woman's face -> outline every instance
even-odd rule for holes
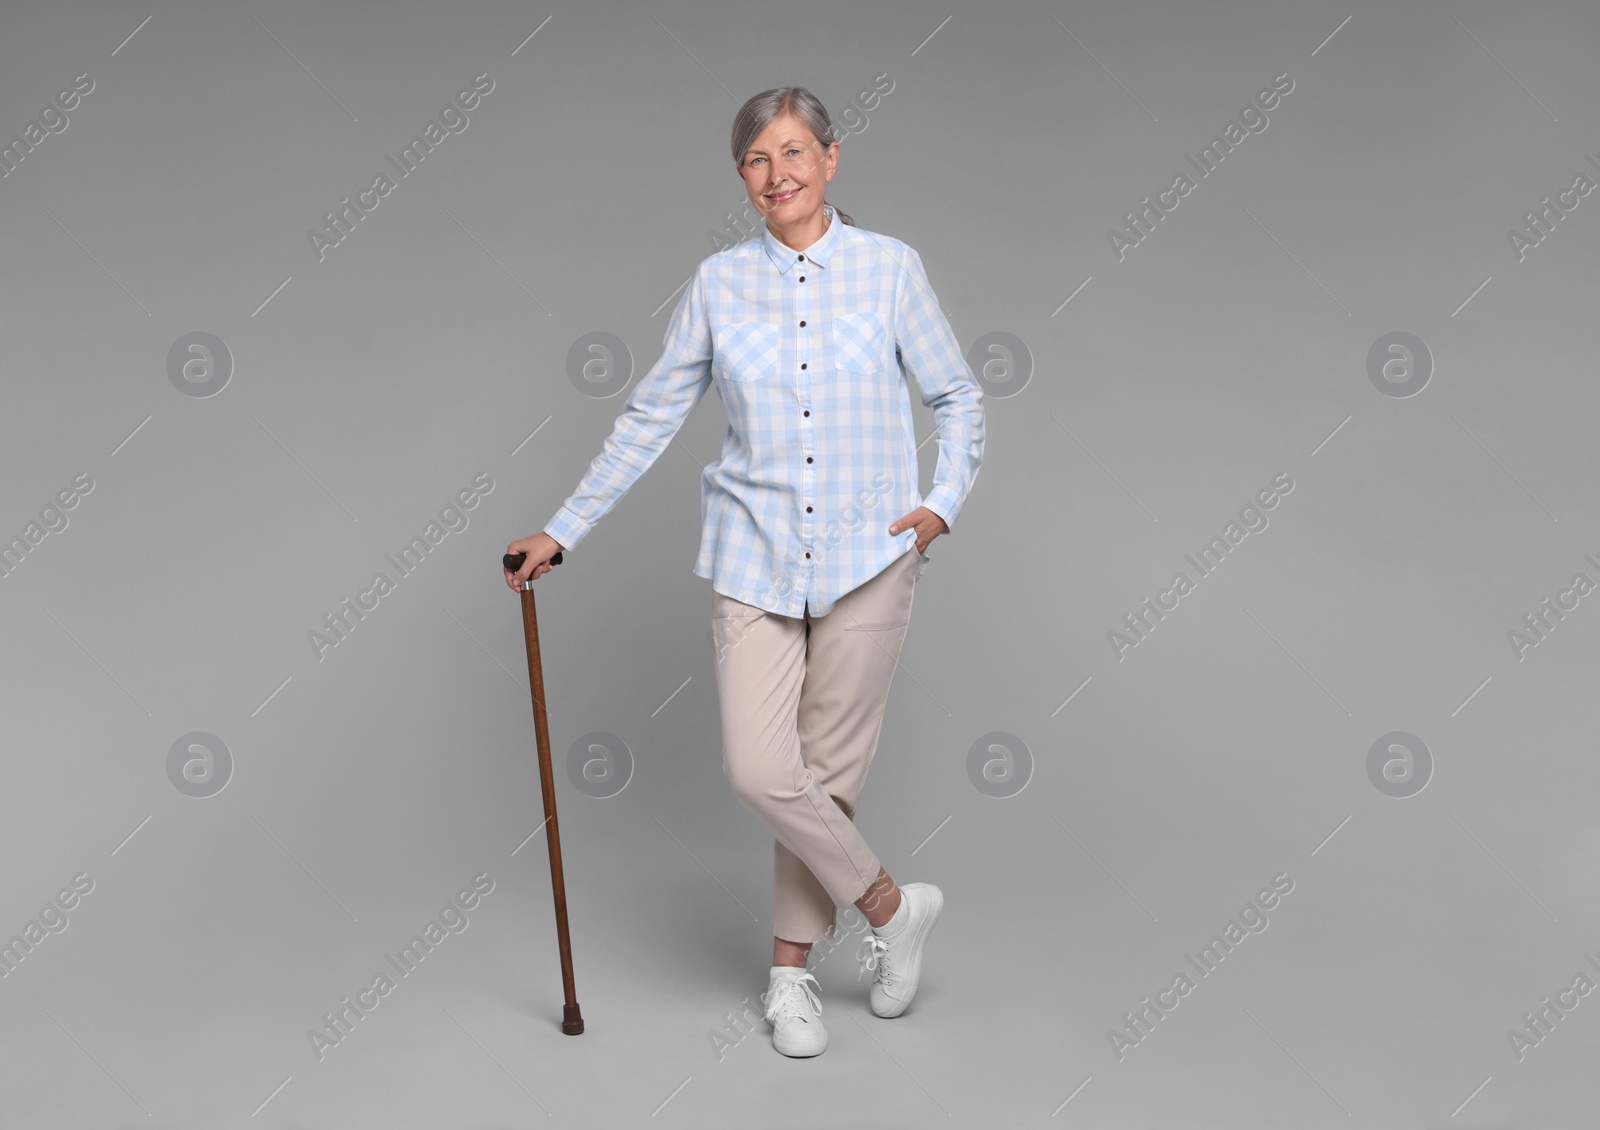
[[[825,150],[814,134],[795,116],[784,115],[775,119],[758,135],[745,155],[739,171],[745,182],[750,199],[762,216],[769,217],[775,226],[803,225],[821,211],[826,185],[836,170],[839,148],[836,142]]]

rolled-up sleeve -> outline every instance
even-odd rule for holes
[[[631,392],[612,430],[577,487],[542,530],[564,548],[574,548],[663,452],[711,384],[712,342],[702,268],[698,269],[675,309],[664,336],[662,356]]]
[[[895,333],[897,350],[906,373],[916,382],[922,403],[934,411],[938,440],[938,452],[932,487],[922,503],[941,517],[952,531],[981,466],[985,437],[984,396],[937,301],[918,253],[907,245],[902,261],[896,303]]]

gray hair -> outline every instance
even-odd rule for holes
[[[742,167],[743,157],[760,133],[775,119],[786,114],[793,114],[813,133],[825,150],[839,140],[827,109],[816,96],[803,87],[780,87],[764,91],[748,99],[736,114],[733,124],[731,146],[736,167]],[[857,226],[851,216],[830,203],[838,217],[847,225]]]

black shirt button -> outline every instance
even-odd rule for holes
[[[806,277],[802,274],[799,278],[799,282],[803,282],[806,281]]]
[[[807,457],[806,462],[809,464],[813,462],[813,457]]]
[[[810,513],[813,511],[813,507],[808,505],[805,512]]]
[[[803,415],[808,418],[810,414],[809,410],[804,410]]]
[[[806,320],[802,320],[798,323],[801,327],[805,327],[807,324]]]

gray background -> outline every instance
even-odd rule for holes
[[[963,5],[201,5],[10,5],[0,21],[0,138],[10,139],[80,72],[95,89],[0,185],[5,242],[0,534],[19,535],[80,472],[95,485],[0,585],[0,721],[6,740],[0,940],[16,934],[79,872],[95,887],[0,984],[5,1124],[32,1127],[994,1126],[1013,1127],[1579,1127],[1595,1108],[1600,996],[1589,996],[1519,1059],[1506,1034],[1586,970],[1600,946],[1594,682],[1600,595],[1591,595],[1520,659],[1506,634],[1600,555],[1593,435],[1597,196],[1519,259],[1505,233],[1600,159],[1595,6],[1575,3]],[[726,420],[710,394],[657,463],[561,567],[537,583],[579,996],[589,1031],[565,1038],[520,615],[497,564],[507,542],[538,531],[576,483],[622,406],[570,380],[568,352],[598,331],[622,340],[629,388],[653,363],[678,290],[746,197],[727,151],[732,116],[745,97],[790,82],[813,89],[848,133],[828,199],[919,251],[963,348],[1014,334],[1013,377],[990,382],[986,464],[954,534],[934,541],[859,822],[895,877],[940,883],[948,899],[914,1007],[894,1022],[872,1016],[852,960],[860,932],[816,963],[832,1047],[810,1062],[777,1056],[764,1023],[717,1054],[709,1034],[767,985],[771,839],[722,778],[706,581],[693,576],[700,467],[715,456]],[[476,874],[495,887],[441,947],[319,1062],[306,1036]],[[320,262],[305,235],[482,72],[496,85],[453,135]],[[1119,661],[1106,635],[1282,471],[1296,484],[1256,532]],[[1280,872],[1295,886],[1254,934],[1120,1059],[1107,1037]],[[1122,260],[1106,236],[1282,72],[1294,91]],[[233,369],[220,393],[190,396],[169,376],[168,352],[198,331],[225,343]],[[1431,379],[1405,398],[1369,379],[1368,350],[1398,330],[1427,346]],[[404,580],[385,561],[483,472],[495,486]],[[1372,744],[1398,730],[1426,744],[1425,788],[1393,797],[1367,771]],[[321,660],[306,634],[382,569],[396,588]],[[208,798],[175,787],[168,750],[197,730],[226,744]],[[575,784],[568,750],[595,732],[629,751],[607,786]],[[1015,792],[994,797],[973,782],[970,749],[998,731]]]

